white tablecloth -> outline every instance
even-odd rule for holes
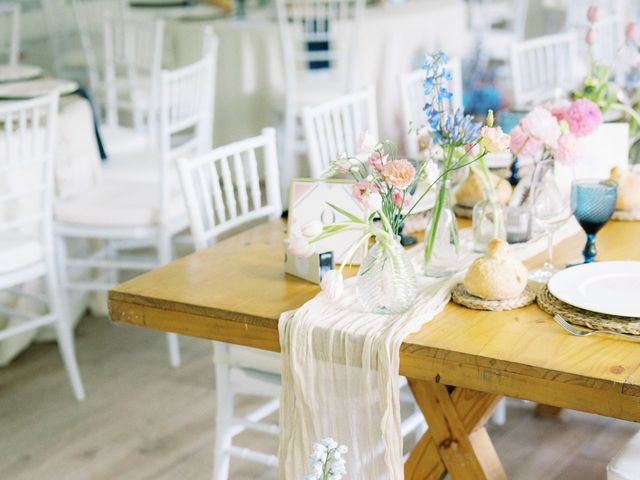
[[[168,23],[165,44],[165,55],[171,63],[183,64],[193,60],[200,50],[201,30],[206,25],[212,26],[220,40],[217,76],[214,144],[219,145],[259,133],[262,128],[275,123],[274,109],[283,98],[284,82],[282,59],[278,28],[271,9],[249,13],[246,20],[230,19],[207,21],[177,21]],[[361,86],[376,85],[381,136],[399,141],[407,127],[401,123],[398,76],[422,65],[425,53],[441,49],[452,55],[463,54],[469,43],[469,35],[466,28],[467,8],[463,0],[423,0],[396,5],[386,5],[369,8],[364,12],[358,41],[358,82]]]

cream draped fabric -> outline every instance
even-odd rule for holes
[[[280,478],[284,480],[301,480],[308,472],[309,456],[313,443],[328,436],[348,446],[346,480],[396,480],[404,478],[399,395],[399,349],[406,336],[419,329],[441,312],[449,300],[451,288],[463,278],[464,271],[451,278],[435,279],[418,275],[418,300],[409,311],[401,315],[381,315],[365,313],[355,298],[355,279],[346,280],[344,293],[338,301],[331,302],[322,292],[294,312],[286,312],[280,317],[279,331],[282,354],[282,394],[280,416]],[[529,258],[544,250],[546,238],[513,247],[515,255],[522,259]],[[555,234],[556,243],[574,234],[580,229],[573,219]],[[418,247],[409,252],[417,272],[421,271],[422,248]],[[467,266],[476,255],[469,251],[464,259]],[[469,242],[470,231],[464,231],[461,237]]]

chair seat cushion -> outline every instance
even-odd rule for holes
[[[607,467],[607,480],[635,480],[640,479],[640,432],[637,432],[626,444],[609,463]]]
[[[148,148],[148,135],[138,132],[131,128],[119,126],[102,125],[100,132],[106,152],[109,157],[123,155],[129,155],[138,153],[142,153]]]
[[[6,234],[0,236],[0,273],[5,273],[19,269],[36,263],[44,258],[44,250],[41,243],[37,239],[27,236]]]
[[[159,203],[159,189],[156,183],[146,183],[102,180],[96,187],[68,199],[57,201],[54,208],[56,221],[69,224],[111,227],[153,226],[158,224],[160,220]],[[183,199],[178,190],[173,189],[168,204],[167,220],[171,221],[186,217],[186,210]]]

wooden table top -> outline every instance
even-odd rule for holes
[[[407,377],[462,387],[625,419],[640,421],[640,344],[603,334],[580,338],[569,335],[535,305],[509,312],[479,312],[450,303],[442,313],[416,333],[408,336],[401,348],[400,371]],[[124,283],[109,292],[109,307],[111,320],[149,328],[277,351],[279,347],[277,324],[281,313],[298,307],[318,293],[318,286],[285,274],[283,270],[283,249],[284,227],[278,222],[264,224]],[[598,236],[599,259],[640,259],[640,222],[610,222]],[[555,249],[555,261],[560,264],[579,258],[585,240],[582,233],[558,244]],[[540,255],[530,261],[529,266],[540,265],[544,257]]]

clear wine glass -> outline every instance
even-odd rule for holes
[[[571,217],[572,212],[568,195],[562,193],[555,180],[553,160],[541,160],[536,166],[533,178],[531,191],[532,199],[531,209],[533,226],[547,235],[547,256],[542,268],[532,271],[529,276],[531,280],[542,283],[547,283],[552,276],[559,271],[553,264],[553,234]]]
[[[573,213],[588,237],[583,251],[584,263],[594,262],[596,255],[596,234],[610,219],[615,209],[617,196],[617,184],[610,180],[583,179],[572,182],[571,192],[571,203]]]

